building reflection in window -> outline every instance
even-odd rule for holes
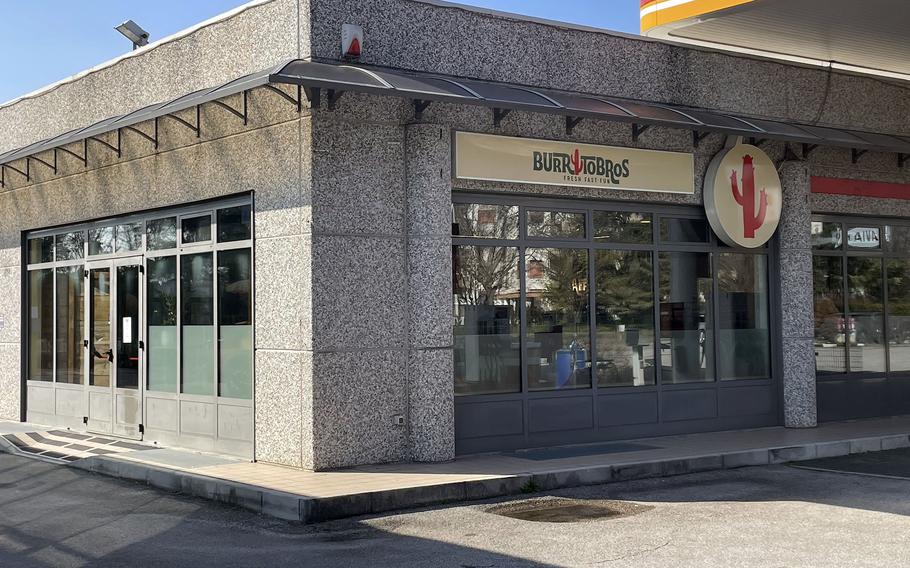
[[[868,257],[848,257],[847,262],[848,290],[848,308],[854,330],[850,340],[849,365],[852,372],[886,372],[884,339],[882,258]]]
[[[848,335],[855,338],[855,327],[845,319],[843,291],[843,258],[832,256],[813,256],[815,344],[816,364],[816,374],[846,373],[846,339]]]
[[[596,290],[596,369],[599,387],[640,386],[655,384],[655,372],[654,313],[652,256],[650,252],[637,251],[598,250],[596,254],[595,274]]]
[[[717,275],[718,281],[718,310],[719,322],[717,348],[718,374],[722,380],[753,379],[765,379],[770,377],[770,338],[767,258],[763,255],[725,253],[718,255]]]
[[[888,342],[890,371],[910,371],[910,259],[889,259],[887,263],[888,319]]]
[[[679,383],[709,382],[714,380],[713,315],[711,255],[707,253],[673,252],[660,253],[660,306],[662,382],[666,384]]]
[[[520,295],[518,267],[519,253],[516,247],[453,246],[455,367],[455,390],[458,395],[477,394],[513,393],[521,391],[520,334],[519,307]]]

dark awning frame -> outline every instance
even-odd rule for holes
[[[804,159],[816,148],[823,145],[850,148],[854,165],[867,151],[897,153],[900,168],[910,159],[910,138],[895,135],[865,132],[736,116],[722,112],[596,95],[356,65],[319,63],[306,60],[292,60],[273,68],[243,76],[217,87],[198,90],[164,103],[158,103],[10,151],[0,155],[0,188],[6,185],[5,173],[7,168],[30,180],[32,160],[56,172],[58,151],[74,156],[88,166],[90,141],[121,156],[124,130],[140,136],[159,149],[159,120],[167,118],[175,121],[201,136],[202,125],[200,111],[203,104],[215,104],[248,124],[248,91],[264,88],[280,96],[301,110],[306,99],[310,108],[320,108],[324,90],[328,108],[332,110],[345,91],[404,98],[412,101],[416,120],[434,102],[477,105],[490,108],[495,127],[515,110],[564,116],[568,135],[583,120],[606,120],[630,123],[635,141],[652,126],[691,130],[695,148],[709,132],[746,137],[755,145],[771,140],[801,144]],[[221,100],[236,94],[242,94],[242,105],[239,110]],[[297,98],[274,85],[296,85]],[[195,108],[195,123],[176,114]],[[113,132],[117,133],[116,146],[98,137]],[[82,142],[82,155],[65,147],[78,142]],[[48,161],[36,155],[53,150],[53,161]],[[137,125],[153,120],[151,133]],[[24,159],[24,169],[13,166],[12,162]]]

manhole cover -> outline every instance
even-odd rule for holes
[[[614,519],[638,514],[649,510],[654,507],[619,501],[585,500],[550,498],[545,498],[508,503],[491,507],[486,510],[494,514],[526,521],[540,522],[561,523],[583,522],[604,519]]]

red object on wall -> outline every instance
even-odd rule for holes
[[[820,177],[812,176],[811,181],[811,189],[812,193],[847,195],[877,198],[897,199],[910,200],[910,184],[903,184],[846,179]]]

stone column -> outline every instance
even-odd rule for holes
[[[783,190],[783,210],[779,231],[780,313],[782,344],[784,425],[794,429],[817,426],[816,378],[815,370],[812,257],[810,239],[811,219],[809,166],[805,162],[789,161],[783,164],[780,173]]]
[[[406,127],[405,144],[407,203],[406,234],[408,277],[408,392],[409,416],[409,453],[412,460],[430,462],[452,460],[455,454],[453,365],[451,253],[451,137],[448,127],[431,124],[411,124]]]

